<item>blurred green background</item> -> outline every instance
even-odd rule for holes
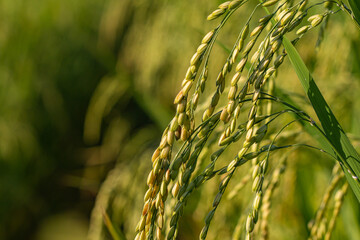
[[[119,228],[130,240],[134,235],[134,228],[140,214],[147,174],[150,170],[150,156],[159,141],[161,134],[174,112],[173,101],[190,59],[203,35],[216,25],[205,20],[209,12],[214,9],[220,1],[204,1],[88,0],[65,1],[51,0],[0,0],[0,234],[0,239],[32,239],[36,240],[55,239],[110,239],[102,224],[102,211],[106,210]],[[300,51],[316,79],[322,80],[319,85],[345,129],[358,137],[360,133],[358,92],[359,88],[359,32],[349,20],[345,14],[336,14],[320,50],[314,51],[316,33],[302,41],[311,43],[299,45]],[[283,198],[288,202],[276,216],[276,220],[295,229],[276,229],[278,238],[297,234],[301,240],[306,232],[306,222],[313,217],[331,173],[332,162],[315,155],[319,161],[313,162],[314,152],[304,152],[296,156],[302,161],[292,161],[288,178],[298,185],[283,185],[283,191],[293,194]],[[350,192],[344,211],[338,235],[359,239],[359,213],[359,206]],[[195,239],[201,228],[204,215],[208,209],[202,206],[194,216],[186,215],[193,227],[184,225],[184,232],[181,239]],[[234,16],[234,22],[225,28],[219,41],[230,48],[238,32],[233,28],[241,18]],[[299,89],[292,69],[284,67],[281,78],[295,80],[289,84],[289,92]],[[217,45],[214,59],[225,59],[226,51]],[[319,181],[319,193],[314,186],[305,187],[314,180]],[[213,61],[213,73],[219,70],[221,63]],[[252,7],[251,3],[248,8],[240,9],[239,14],[248,12]],[[346,221],[353,222],[353,230],[346,226]],[[208,239],[218,239],[214,231]],[[290,222],[283,213],[289,210]],[[96,206],[94,200],[100,191]],[[358,141],[354,141],[355,146],[359,149]]]

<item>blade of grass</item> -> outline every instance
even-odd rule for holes
[[[103,209],[103,217],[105,225],[107,228],[110,234],[114,240],[126,240],[126,238],[124,234],[116,228],[115,227],[112,222],[107,213]]]
[[[353,14],[351,15],[353,19],[356,23],[359,28],[360,28],[360,2],[357,0],[348,0],[350,6]]]
[[[339,161],[345,173],[347,179],[359,202],[360,202],[360,186],[359,182],[360,170],[360,157],[350,142],[345,133],[326,102],[305,64],[295,48],[287,38],[283,38],[283,44],[286,50],[290,60],[307,95],[322,126],[324,135],[333,150],[336,154]]]

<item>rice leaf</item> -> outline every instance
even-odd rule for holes
[[[350,6],[353,14],[352,15],[353,20],[356,22],[358,27],[360,28],[360,2],[357,0],[348,0]]]
[[[107,211],[103,211],[103,218],[105,225],[107,228],[113,239],[114,240],[126,240],[126,238],[122,232],[118,229],[115,227],[110,218],[106,212]]]
[[[359,182],[360,170],[360,157],[350,142],[342,128],[329,107],[317,86],[309,71],[295,48],[287,38],[284,38],[283,43],[288,54],[289,58],[308,97],[321,124],[328,143],[336,154],[337,158],[340,163],[348,181],[358,200],[360,203],[360,186]]]

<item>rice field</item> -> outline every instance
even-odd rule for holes
[[[0,68],[2,100],[0,118],[0,239],[67,239],[71,240],[140,239],[360,239],[360,168],[359,164],[360,130],[359,111],[360,47],[359,6],[357,1],[274,0],[260,1],[239,0],[225,1],[169,1],[121,0],[60,2],[51,0],[27,1],[2,0],[0,4],[1,17],[0,28]]]

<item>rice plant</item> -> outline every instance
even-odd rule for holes
[[[308,37],[317,39],[313,47],[314,51],[320,51],[333,17],[341,14],[347,16],[346,23],[359,27],[359,3],[351,0],[348,5],[341,1],[275,0],[260,1],[234,0],[220,3],[206,18],[215,26],[204,34],[190,60],[178,93],[174,100],[176,112],[164,130],[158,146],[152,154],[151,165],[145,182],[147,186],[143,199],[142,209],[131,213],[140,215],[133,234],[125,227],[125,234],[115,228],[107,212],[103,213],[107,228],[114,239],[133,238],[137,240],[152,239],[281,239],[284,234],[294,239],[303,239],[305,234],[308,239],[331,239],[346,194],[350,188],[360,202],[360,157],[330,108],[296,48]],[[295,153],[316,159],[319,154],[332,162],[333,168],[328,187],[320,189],[314,183],[307,187],[316,192],[318,208],[309,220],[305,230],[296,228],[278,231],[284,223],[277,223],[275,218],[279,213],[275,205],[285,204],[297,190],[289,186],[297,181],[296,166],[293,160]],[[131,177],[115,180],[122,174],[116,170],[126,167],[122,165],[111,173],[104,185],[110,185],[117,181],[131,181]],[[289,79],[281,74],[288,58],[298,77]],[[303,88],[302,95],[293,93],[282,87],[299,82]],[[227,55],[224,59],[212,57],[216,45]],[[98,194],[103,204],[108,207],[111,193]],[[221,38],[224,31],[237,34],[235,41],[229,41],[226,35]],[[144,165],[131,165],[132,171],[138,167],[144,170]],[[128,186],[125,191],[140,192]],[[231,30],[225,30],[232,21]],[[242,11],[246,6],[252,11]],[[136,207],[128,210],[136,211]]]

